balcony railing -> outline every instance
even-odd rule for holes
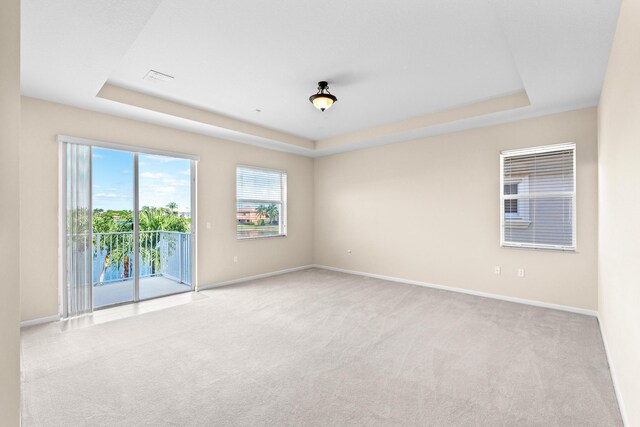
[[[191,233],[164,231],[139,231],[139,238],[140,252],[139,256],[140,278],[162,276],[180,283],[191,284]],[[99,285],[133,279],[135,270],[134,249],[134,232],[93,233],[93,285]]]

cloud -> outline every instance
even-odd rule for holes
[[[95,197],[100,198],[122,198],[123,196],[119,194],[113,193],[99,193],[95,194]]]
[[[167,186],[169,187],[161,187],[156,189],[156,192],[160,194],[171,194],[176,193],[176,191],[175,187]]]
[[[171,174],[160,172],[144,172],[139,175],[143,178],[147,178],[148,180],[152,180],[159,181],[164,187],[169,186],[186,187],[190,186],[190,181],[187,179],[179,179],[175,176]],[[143,182],[142,186],[146,187],[150,187],[158,185],[147,182]]]
[[[164,173],[158,172],[160,173],[146,172],[145,172],[140,174],[141,177],[153,179],[159,179],[163,177],[167,176],[169,175]]]
[[[190,205],[190,199],[191,193],[189,187],[170,185],[165,184],[159,181],[148,181],[140,186],[140,204],[148,206],[164,207],[170,202],[177,202],[180,211],[184,210],[184,208]]]
[[[187,187],[191,186],[189,180],[182,180],[173,178],[171,179],[162,180],[163,184],[167,184],[172,185],[183,187]]]
[[[145,157],[147,157],[152,159],[160,163],[168,163],[176,161],[184,161],[184,159],[165,156],[145,154]]]
[[[141,205],[153,206],[166,206],[167,202],[177,202],[181,210],[190,204],[191,170],[189,166],[189,162],[182,159],[163,156],[143,155],[140,159],[140,166],[145,160],[146,166],[140,171],[140,201]],[[173,162],[170,166],[165,164]]]

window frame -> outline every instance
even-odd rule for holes
[[[288,177],[288,173],[284,170],[268,168],[243,164],[237,164],[235,170],[236,174],[235,185],[236,200],[235,207],[235,228],[236,240],[240,241],[275,238],[286,238],[288,234],[287,222],[288,218],[287,211]],[[237,215],[239,203],[246,203],[273,204],[274,200],[250,199],[242,199],[238,197],[238,186],[237,182],[238,172],[239,168],[276,173],[280,174],[281,196],[281,200],[276,203],[281,205],[279,227],[279,233],[270,235],[260,236],[254,236],[242,237],[238,236],[238,222]]]
[[[500,207],[500,246],[506,248],[518,248],[567,252],[577,252],[577,154],[576,144],[572,142],[548,145],[500,151],[500,191],[499,195]],[[504,163],[506,158],[527,155],[547,153],[568,150],[573,151],[573,188],[570,193],[573,202],[572,215],[572,245],[560,245],[539,243],[517,242],[505,242],[505,228],[507,220],[510,227],[519,228],[528,228],[531,223],[529,216],[511,219],[505,218],[504,203],[505,199],[504,188],[505,184],[515,183],[513,179],[505,183],[504,170]],[[521,177],[528,181],[529,177]],[[535,196],[527,200],[535,199]],[[522,178],[514,178],[517,180]]]

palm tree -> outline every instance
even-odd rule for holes
[[[132,235],[127,233],[113,236],[109,234],[109,238],[105,235],[101,237],[94,235],[93,249],[94,247],[95,256],[105,253],[101,271],[98,282],[101,284],[104,282],[107,269],[112,265],[119,269],[122,265],[124,268],[123,278],[128,278],[130,273],[129,264],[129,253],[133,245]],[[93,233],[103,233],[128,232],[132,231],[132,211],[105,211],[101,209],[96,209],[93,213]]]
[[[258,216],[262,218],[266,218],[269,217],[269,213],[268,206],[266,206],[261,204],[256,208],[256,212]]]
[[[131,261],[134,250],[133,227],[133,212],[128,210],[124,211],[105,211],[97,208],[93,213],[93,233],[105,233],[102,238],[94,235],[93,247],[95,252],[95,256],[104,255],[99,283],[104,283],[106,273],[109,267],[123,270],[122,278],[129,278],[131,274]],[[150,262],[152,275],[159,270],[161,263],[160,244],[162,239],[168,246],[169,251],[175,250],[176,245],[175,238],[171,236],[161,236],[160,231],[168,231],[189,232],[191,219],[180,217],[177,211],[178,205],[174,202],[167,204],[167,208],[160,208],[144,206],[139,212],[140,244],[140,252],[142,257]],[[115,232],[125,232],[117,235],[105,234]],[[159,231],[156,233],[144,233],[144,231]]]
[[[269,223],[272,224],[274,223],[274,220],[279,218],[279,210],[277,205],[275,204],[271,204],[267,206],[266,210],[266,214],[269,218]]]
[[[164,221],[164,208],[158,208],[145,206],[139,213],[140,241],[140,250],[142,258],[150,262],[151,270],[151,274],[154,275],[160,266],[160,252],[158,246],[160,242],[160,238],[159,233],[152,232],[144,233],[144,231],[154,231],[163,229]]]
[[[179,216],[177,212],[178,205],[174,202],[167,204],[167,208],[143,207],[139,214],[139,221],[140,231],[151,231],[150,233],[140,233],[140,249],[142,257],[150,262],[152,276],[157,273],[161,265],[161,259],[160,244],[163,237],[158,231],[165,231],[188,232],[190,228],[190,224],[188,219]],[[176,243],[174,236],[164,237],[165,241],[169,246],[168,248],[170,252],[175,249]]]
[[[93,246],[95,250],[95,255],[105,253],[101,272],[98,281],[100,284],[104,284],[105,276],[107,270],[111,264],[111,254],[113,247],[111,240],[104,239],[94,236]],[[105,233],[114,232],[115,226],[112,216],[107,214],[101,209],[96,209],[93,213],[93,233]]]

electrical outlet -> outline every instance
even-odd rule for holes
[[[207,229],[211,229],[211,224],[210,222],[206,222],[206,227]]]
[[[233,259],[234,263],[237,263],[238,261],[238,256],[234,256]]]
[[[352,254],[352,250],[350,249],[348,249],[347,252],[348,255],[351,255]]]
[[[495,266],[494,269],[494,274],[496,275],[500,275],[501,273],[501,267],[499,266]]]
[[[523,268],[519,268],[517,271],[517,276],[522,278],[525,277],[525,269]]]

